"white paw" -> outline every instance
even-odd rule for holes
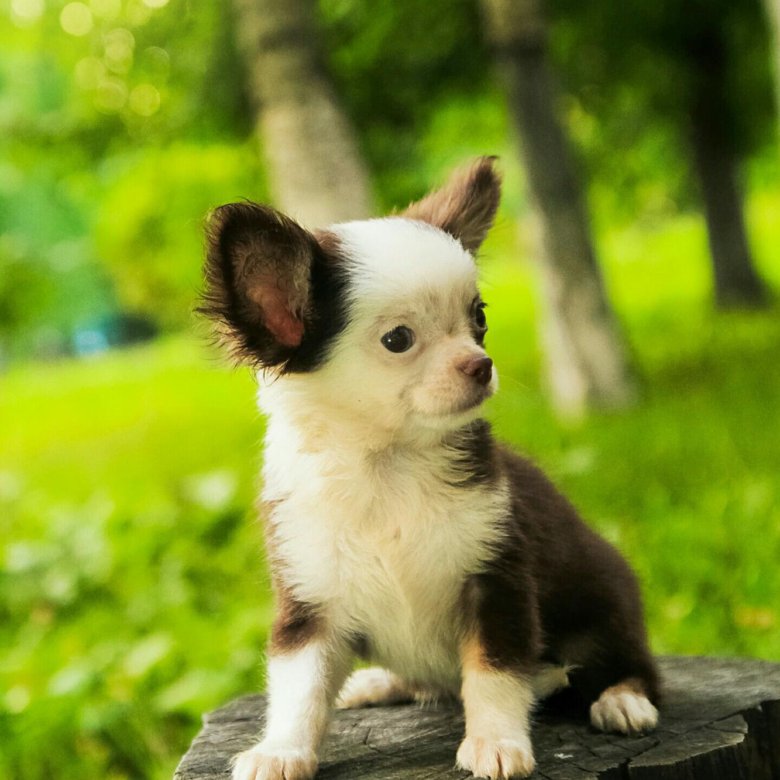
[[[378,667],[359,669],[352,673],[343,686],[337,699],[336,706],[343,709],[390,704],[412,701],[414,697],[413,691],[401,679],[391,672]]]
[[[465,737],[457,752],[457,764],[459,768],[472,772],[475,777],[493,780],[509,780],[509,778],[525,778],[533,772],[535,764],[530,741],[527,737],[518,740],[502,739],[490,739],[478,737]]]
[[[607,689],[603,692],[598,700],[591,705],[590,714],[591,724],[597,729],[607,732],[612,731],[626,734],[650,731],[656,727],[658,719],[658,711],[646,697],[621,685],[617,685]]]
[[[252,748],[237,755],[233,758],[232,780],[311,780],[316,773],[318,765],[317,757],[313,751],[265,745],[261,742]]]

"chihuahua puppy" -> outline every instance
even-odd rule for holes
[[[575,510],[539,470],[495,441],[479,407],[497,389],[497,372],[483,345],[488,328],[474,257],[495,217],[501,186],[491,158],[481,158],[438,190],[393,217],[338,224],[313,233],[272,208],[247,202],[218,207],[209,222],[204,311],[237,357],[258,369],[260,407],[267,416],[263,485],[268,555],[277,604],[268,652],[268,708],[262,740],[234,759],[233,780],[308,780],[317,772],[317,753],[333,706],[360,707],[442,695],[459,696],[465,712],[465,735],[457,753],[457,766],[485,778],[526,777],[535,768],[529,726],[535,700],[568,683],[590,704],[590,722],[598,729],[626,733],[652,730],[657,720],[658,676],[647,646],[637,583],[623,558],[580,520]],[[378,665],[348,674],[356,656]]]

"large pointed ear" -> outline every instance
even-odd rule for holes
[[[263,367],[286,366],[304,341],[305,324],[311,313],[312,285],[312,266],[321,250],[314,236],[291,219],[269,207],[246,202],[221,206],[211,214],[207,225],[206,288],[199,311],[216,321],[220,334],[228,344],[236,358]]]
[[[410,205],[400,216],[429,223],[443,230],[459,240],[469,252],[475,253],[483,241],[493,222],[499,204],[501,183],[499,174],[494,167],[495,157],[481,157],[469,167],[455,173],[443,187],[430,193],[421,200]]]

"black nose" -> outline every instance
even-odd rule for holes
[[[493,363],[490,357],[480,357],[472,358],[460,365],[459,369],[468,376],[472,377],[481,385],[486,385],[490,382],[492,375],[492,367]]]

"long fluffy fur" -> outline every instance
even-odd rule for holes
[[[263,739],[235,759],[234,780],[307,780],[316,770],[316,751],[333,704],[357,655],[382,667],[349,679],[339,700],[346,706],[445,696],[462,698],[467,730],[456,760],[475,775],[496,778],[528,775],[534,766],[529,730],[534,698],[569,682],[582,697],[597,728],[630,732],[654,727],[659,682],[646,642],[637,582],[621,556],[582,522],[572,506],[535,466],[497,443],[479,412],[481,402],[497,389],[497,375],[483,347],[484,325],[473,257],[492,223],[499,200],[499,181],[491,158],[482,158],[439,190],[395,217],[336,225],[314,235],[271,209],[246,203],[221,208],[211,221],[204,312],[213,318],[237,355],[256,367],[275,370],[273,381],[261,370],[259,404],[268,417],[263,483],[267,543],[278,608],[269,648],[269,711]],[[384,336],[401,327],[410,335],[400,350],[386,348]]]

